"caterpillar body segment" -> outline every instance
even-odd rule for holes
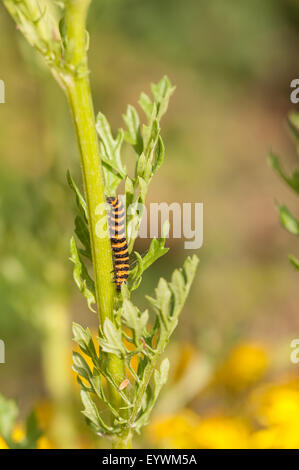
[[[126,217],[124,205],[118,197],[107,197],[106,200],[110,207],[110,210],[108,214],[110,237],[114,261],[114,281],[116,284],[116,289],[120,291],[122,283],[127,281],[129,274],[129,255],[126,237]]]

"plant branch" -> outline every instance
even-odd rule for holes
[[[110,241],[107,226],[107,217],[105,207],[105,198],[100,155],[95,125],[95,120],[88,75],[86,47],[86,38],[85,23],[90,0],[69,0],[66,4],[65,18],[66,38],[66,66],[73,72],[69,77],[66,84],[67,94],[72,112],[81,158],[81,163],[87,206],[95,284],[97,303],[99,311],[99,322],[102,327],[107,316],[113,321],[112,314],[114,302],[115,290],[111,280],[111,273],[113,266]],[[98,226],[105,229],[98,234]]]
[[[69,0],[66,4],[65,18],[66,40],[66,67],[72,71],[71,79],[67,80],[66,86],[67,94],[72,112],[81,156],[81,163],[88,213],[89,226],[96,296],[99,313],[99,323],[102,328],[107,317],[113,322],[113,310],[115,294],[115,288],[112,282],[112,275],[113,265],[110,240],[108,230],[107,216],[105,206],[106,201],[105,197],[102,167],[95,124],[95,120],[90,88],[88,73],[86,46],[86,36],[85,23],[90,0]],[[124,379],[124,362],[115,355],[109,355],[107,367],[118,385]],[[111,393],[115,407],[120,406],[119,394],[111,389]]]

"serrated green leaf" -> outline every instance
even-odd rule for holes
[[[197,266],[199,261],[195,254],[192,258],[188,257],[184,263],[183,268],[174,271],[170,283],[166,282],[163,278],[160,279],[157,287],[155,290],[155,298],[146,297],[155,309],[161,322],[161,326],[163,325],[170,337],[177,324],[179,315],[182,309],[189,292],[192,283],[194,278]]]
[[[157,288],[155,290],[155,298],[149,297],[151,296],[146,296],[147,299],[152,305],[155,309],[157,314],[159,317],[161,323],[161,327],[163,326],[168,332],[169,328],[169,324],[171,313],[172,304],[171,299],[171,291],[165,279],[160,278]]]
[[[140,122],[138,114],[134,106],[128,105],[126,112],[123,116],[123,119],[127,127],[128,131],[124,136],[125,140],[133,146],[137,154],[139,154],[142,152],[143,144],[140,132]]]
[[[125,347],[123,343],[122,337],[122,333],[121,329],[115,326],[110,319],[106,318],[104,323],[102,336],[97,339],[103,351],[117,355],[119,357],[124,357],[126,353]]]
[[[99,414],[96,406],[94,402],[91,397],[91,393],[81,390],[81,398],[84,408],[82,413],[93,426],[92,427],[98,432],[103,434],[108,431],[109,432],[113,431],[113,428],[104,423]]]
[[[167,382],[169,369],[169,361],[166,357],[162,362],[159,370],[154,370],[154,384],[153,391],[146,395],[145,396],[146,399],[142,407],[143,411],[140,415],[135,424],[138,430],[143,426],[144,426],[148,423],[150,415],[155,404],[158,398],[163,385]],[[150,392],[152,390],[149,388]]]
[[[87,385],[84,383],[83,382],[79,375],[77,375],[76,378],[77,382],[80,386],[81,390],[88,392],[92,392],[91,393],[94,391],[92,387]]]
[[[87,205],[83,196],[74,181],[68,169],[67,174],[67,180],[70,187],[73,191],[75,193],[77,206],[81,214],[82,214],[86,221],[88,220],[88,214]]]
[[[90,357],[95,361],[97,360],[97,356],[94,344],[91,333],[89,329],[89,328],[84,329],[82,326],[74,322],[73,322],[72,326],[72,330],[74,335],[74,340],[80,347],[83,352]]]
[[[100,356],[97,366],[97,368],[99,372],[107,381],[110,384],[123,400],[130,409],[133,405],[123,391],[119,390],[119,383],[117,384],[114,377],[112,376],[106,366],[105,361],[102,356],[101,358]]]
[[[115,409],[107,398],[104,392],[101,375],[99,373],[96,369],[94,369],[93,376],[90,380],[94,393],[106,404],[114,416],[118,421],[122,421],[122,419],[117,410]]]
[[[75,233],[82,244],[84,248],[84,250],[80,250],[81,253],[90,260],[92,259],[91,251],[90,238],[89,231],[87,225],[87,224],[84,219],[80,216],[76,216],[75,221]]]
[[[147,310],[142,313],[139,312],[138,308],[133,305],[131,301],[125,299],[122,306],[122,310],[121,315],[125,325],[129,327],[133,332],[135,344],[139,344],[147,323],[148,321],[148,312]]]
[[[143,143],[144,147],[144,152],[147,159],[151,158],[151,153],[154,148],[155,144],[156,145],[160,129],[159,124],[157,119],[153,119],[147,127],[147,125],[143,125],[142,130]]]
[[[184,302],[187,294],[185,290],[185,280],[181,271],[177,270],[176,269],[172,275],[170,286],[174,296],[175,301],[174,299],[175,306],[174,310],[173,315],[176,315],[176,311],[181,309],[181,306]]]
[[[143,272],[151,266],[154,262],[165,254],[169,251],[169,248],[165,248],[165,237],[167,233],[166,231],[165,229],[164,235],[164,236],[158,239],[153,238],[155,239],[152,240],[148,251],[143,258]],[[164,226],[166,230],[166,224],[168,226],[167,222]]]
[[[153,169],[152,170],[154,174],[161,166],[164,160],[165,153],[165,149],[161,136],[158,137],[157,145],[155,151],[155,160],[153,165]]]
[[[163,238],[157,239],[154,238],[151,242],[150,247],[147,253],[146,253],[142,259],[139,254],[135,252],[138,262],[137,266],[134,267],[130,272],[128,281],[128,285],[131,291],[135,290],[138,286],[142,276],[146,269],[147,269],[158,259],[168,252],[170,248],[165,248],[165,237],[167,232],[166,231]]]
[[[71,255],[70,259],[74,264],[73,277],[80,291],[86,299],[88,304],[89,309],[94,312],[96,311],[91,306],[96,303],[95,296],[95,290],[93,281],[90,277],[86,268],[79,255],[76,243],[74,237],[71,237],[70,248]]]
[[[144,204],[147,192],[147,184],[143,178],[139,176],[138,178],[138,182],[140,187],[140,203]]]
[[[157,111],[158,111],[157,115],[160,120],[167,110],[169,102],[170,97],[173,93],[175,90],[175,88],[171,83],[167,76],[165,76],[156,84],[152,84],[151,87],[153,95],[154,95],[155,101],[157,104]]]
[[[144,175],[146,167],[146,162],[147,164],[146,158],[143,152],[139,157],[137,162],[136,171],[137,175],[141,177]]]
[[[104,174],[106,195],[110,196],[113,195],[122,179],[126,178],[126,171],[121,160],[121,148],[124,137],[124,131],[120,128],[115,139],[113,138],[108,120],[106,118],[103,113],[98,113],[96,121],[96,127],[100,140],[100,148]]]
[[[137,261],[137,265],[132,269],[130,270],[129,277],[126,283],[130,291],[133,291],[137,289],[141,281],[143,272],[144,270],[143,263],[143,259],[138,252],[134,252]]]
[[[77,352],[73,352],[73,370],[86,380],[89,381],[92,376],[92,372],[89,366],[83,356]]]
[[[149,120],[150,120],[153,113],[154,104],[146,93],[142,92],[141,94],[138,102],[140,106],[146,115]]]

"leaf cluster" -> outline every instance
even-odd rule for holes
[[[74,339],[80,346],[81,353],[74,352],[73,367],[78,375],[78,381],[81,386],[81,396],[84,407],[83,413],[88,423],[98,434],[113,435],[122,435],[133,430],[137,432],[147,423],[152,409],[167,378],[169,364],[167,358],[158,364],[171,335],[177,325],[179,316],[191,286],[198,263],[197,257],[187,258],[182,269],[175,270],[169,283],[161,277],[153,297],[147,297],[151,310],[140,311],[131,301],[131,293],[139,286],[143,274],[153,263],[167,252],[165,241],[169,228],[169,222],[164,225],[162,237],[151,241],[147,252],[143,257],[135,251],[136,265],[130,272],[128,282],[122,285],[121,292],[116,298],[112,320],[107,317],[99,332],[95,347],[90,331],[77,324],[73,325]],[[139,104],[145,115],[145,123],[142,124],[138,113],[134,106],[129,105],[123,117],[126,129],[119,129],[114,137],[107,119],[101,112],[97,115],[96,126],[99,138],[105,183],[106,196],[114,196],[121,182],[125,183],[127,240],[130,252],[132,252],[142,218],[146,196],[151,179],[160,167],[164,158],[164,146],[160,132],[160,121],[167,109],[169,99],[174,89],[167,77],[163,77],[158,83],[152,85],[152,99],[145,92],[140,95]],[[78,208],[78,214],[75,220],[75,233],[80,245],[79,249],[73,237],[71,241],[71,260],[74,264],[74,279],[91,309],[95,301],[94,284],[83,261],[83,256],[91,261],[91,255],[86,202],[69,173],[68,182],[74,192]],[[134,174],[129,175],[122,159],[124,144],[131,146],[136,159]],[[124,363],[124,377],[112,376],[107,362],[112,354]],[[117,410],[110,398],[109,387],[118,397],[121,405]],[[107,420],[102,416],[105,411],[109,411]]]
[[[158,368],[157,364],[178,322],[178,318],[188,295],[197,267],[198,259],[194,256],[186,259],[182,269],[175,270],[169,283],[161,277],[153,297],[147,297],[154,313],[154,321],[150,322],[148,309],[142,312],[127,298],[128,290],[124,285],[122,289],[120,306],[115,311],[115,323],[107,318],[97,338],[97,346],[95,346],[90,330],[77,324],[73,325],[74,340],[79,344],[82,353],[74,352],[73,359],[73,368],[78,375],[77,379],[81,387],[81,396],[84,407],[83,413],[89,424],[97,433],[106,435],[119,434],[133,430],[137,432],[147,423],[152,409],[167,378],[169,366],[168,358],[164,359]],[[126,373],[121,383],[117,383],[106,369],[106,353],[116,355],[124,361]],[[109,400],[105,384],[109,384],[119,396],[123,405],[120,410],[115,409]],[[111,423],[105,422],[101,415],[105,408],[109,409],[113,418]]]
[[[19,28],[28,41],[42,56],[49,66],[61,66],[63,59],[61,45],[61,39],[59,29],[59,18],[63,7],[63,3],[48,1],[50,0],[22,0],[18,1],[12,0],[3,0],[5,5],[9,12],[15,20]]]

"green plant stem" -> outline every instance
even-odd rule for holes
[[[113,310],[115,295],[115,288],[112,282],[112,276],[113,264],[105,204],[106,204],[102,169],[92,101],[88,73],[86,46],[86,36],[85,23],[90,0],[69,0],[66,4],[65,20],[66,34],[66,67],[72,72],[63,77],[76,131],[81,158],[81,164],[88,214],[97,304],[99,312],[99,323],[102,328],[107,317],[114,321]],[[125,370],[123,361],[113,354],[108,355],[107,366],[116,383],[121,383],[124,378]],[[115,407],[119,408],[121,401],[118,393],[111,389],[110,394]],[[96,233],[99,226],[106,229],[100,236]]]
[[[116,436],[113,440],[113,449],[131,449],[132,447],[132,436],[130,432],[122,436]]]
[[[67,44],[66,57],[66,65],[74,72],[68,75],[65,81],[69,101],[72,113],[80,151],[82,172],[88,211],[96,293],[100,324],[102,327],[107,316],[113,321],[112,315],[114,302],[115,290],[111,280],[111,272],[113,267],[110,240],[107,228],[107,219],[105,207],[105,198],[100,156],[95,124],[95,120],[88,76],[86,45],[85,21],[90,0],[69,0],[66,5],[66,12],[65,19]],[[102,228],[106,224],[106,231],[97,237],[97,224],[101,224]]]

